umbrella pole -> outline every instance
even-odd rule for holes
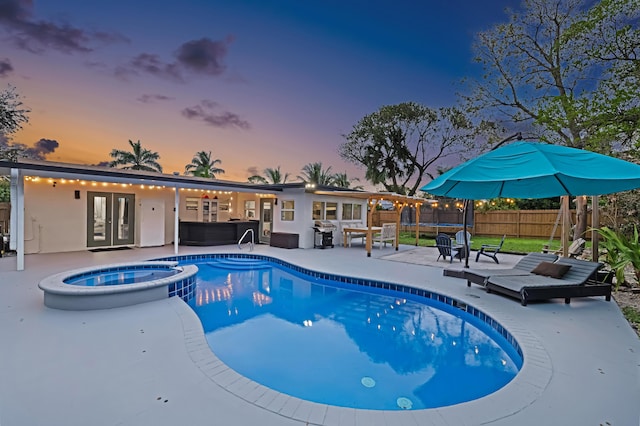
[[[569,196],[566,195],[561,197],[561,205],[563,217],[562,236],[562,256],[567,257],[569,256],[568,252],[570,236],[571,218],[571,213],[569,203]]]
[[[464,267],[469,268],[468,260],[470,252],[469,248],[469,244],[467,236],[467,226],[468,228],[467,220],[467,216],[469,200],[465,199],[463,202],[463,219],[464,241],[464,249],[465,263]]]

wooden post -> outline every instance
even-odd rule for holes
[[[373,236],[371,227],[372,227],[373,210],[377,203],[374,204],[372,198],[369,198],[367,204],[368,211],[367,214],[367,224],[368,228],[367,230],[366,245],[367,257],[371,257],[372,240],[372,236]]]
[[[419,229],[420,217],[420,213],[421,203],[416,203],[416,207],[415,205],[416,211],[416,241],[415,245],[418,246],[419,244]]]
[[[403,203],[398,205],[398,209],[396,211],[397,214],[396,219],[395,241],[395,248],[397,252],[399,249],[399,237],[400,229],[401,215],[403,208],[404,210],[405,204]]]

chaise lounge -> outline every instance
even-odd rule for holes
[[[606,302],[611,300],[611,284],[596,283],[592,278],[603,265],[599,262],[592,262],[571,258],[560,258],[555,263],[543,262],[534,269],[530,274],[522,275],[498,275],[492,274],[486,279],[485,287],[488,293],[495,292],[519,299],[524,307],[530,301],[557,298],[564,298],[567,305],[572,297],[605,296]]]
[[[466,269],[459,271],[447,270],[443,271],[445,276],[453,276],[467,280],[468,288],[473,283],[485,286],[487,281],[490,276],[507,276],[530,275],[531,271],[535,269],[541,262],[553,262],[559,259],[557,255],[550,253],[529,253],[520,259],[517,264],[511,268],[493,269]]]

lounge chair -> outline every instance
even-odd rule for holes
[[[452,246],[452,241],[450,236],[446,234],[441,233],[436,236],[436,246],[439,252],[438,261],[442,257],[446,261],[447,256],[450,257],[450,263],[452,263],[453,257],[458,255],[458,249]],[[461,255],[460,260],[461,262]]]
[[[605,296],[606,302],[611,300],[611,284],[597,283],[592,278],[603,265],[599,262],[592,262],[571,258],[561,258],[552,265],[566,265],[570,268],[559,279],[548,276],[533,274],[518,276],[504,276],[492,275],[487,279],[485,287],[488,293],[495,292],[519,299],[524,307],[529,301],[538,300],[545,300],[553,298],[564,298],[567,305],[572,297]]]
[[[493,276],[509,276],[528,275],[542,262],[553,262],[559,259],[557,255],[550,253],[537,253],[533,252],[523,256],[512,268],[494,269],[465,269],[461,271],[456,271],[458,274],[447,274],[446,269],[443,275],[450,276],[455,276],[467,280],[468,288],[473,283],[485,286],[488,279]]]
[[[500,251],[505,241],[506,235],[503,235],[502,239],[498,245],[482,244],[480,249],[477,254],[476,259],[477,263],[481,255],[483,255],[492,258],[496,264],[500,264],[498,260],[497,255]]]

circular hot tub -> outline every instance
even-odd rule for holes
[[[47,307],[68,310],[85,310],[115,308],[177,296],[186,301],[193,297],[198,268],[194,265],[178,266],[176,261],[148,261],[124,263],[78,269],[55,274],[44,279],[39,283],[39,288],[44,291],[44,302]]]

